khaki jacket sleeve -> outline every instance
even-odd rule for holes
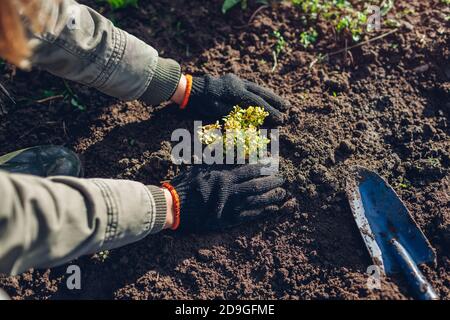
[[[0,170],[0,273],[11,274],[18,274],[31,268],[50,267],[68,262],[80,256],[122,246],[140,240],[149,234],[161,231],[165,223],[166,211],[166,203],[163,191],[159,187],[145,186],[141,183],[123,180],[91,179],[81,179],[65,177],[56,177],[47,179],[26,175],[10,174]]]
[[[41,0],[41,9],[39,15],[44,23],[44,32],[40,34],[31,34],[30,44],[34,49],[31,64],[46,70],[55,75],[95,88],[108,95],[124,100],[131,100],[140,99],[150,104],[154,105],[170,99],[178,85],[181,74],[181,70],[179,64],[173,60],[160,58],[156,50],[149,45],[119,28],[115,27],[112,22],[92,9],[73,0]]]

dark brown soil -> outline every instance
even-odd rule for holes
[[[340,50],[345,43],[324,27],[320,31],[320,42],[312,49],[304,50],[297,40],[303,29],[298,12],[288,4],[261,10],[249,25],[245,26],[255,7],[243,12],[236,10],[225,16],[220,13],[221,1],[200,1],[162,0],[141,2],[140,8],[111,13],[120,26],[154,45],[162,55],[178,59],[187,72],[222,74],[230,72],[268,86],[289,99],[293,106],[289,113],[289,123],[281,128],[282,169],[288,180],[288,187],[294,198],[295,213],[278,215],[255,224],[243,226],[226,233],[189,236],[166,232],[111,252],[104,262],[95,257],[85,257],[76,261],[82,269],[82,290],[70,293],[65,287],[65,267],[31,271],[17,277],[0,279],[0,284],[16,299],[102,298],[143,299],[217,298],[222,299],[410,299],[411,295],[401,278],[383,279],[381,291],[368,291],[366,269],[371,263],[352,217],[344,192],[344,183],[350,167],[355,164],[368,166],[386,177],[400,195],[437,252],[437,266],[423,266],[424,271],[442,298],[450,299],[450,214],[449,193],[450,142],[449,135],[450,83],[448,9],[439,1],[396,1],[396,12],[409,12],[398,31],[379,40],[344,53],[332,55],[329,60],[312,63],[320,54]],[[4,64],[0,79],[20,101],[0,123],[0,154],[38,144],[64,144],[82,154],[86,165],[86,176],[129,179],[156,184],[161,180],[173,177],[180,170],[170,162],[170,132],[179,127],[193,128],[192,121],[173,107],[152,109],[138,102],[122,103],[106,97],[93,90],[71,84],[88,110],[76,111],[68,102],[57,100],[44,104],[33,102],[43,96],[43,90],[64,91],[63,81],[43,72],[17,73]],[[275,41],[270,35],[278,29],[288,42],[288,47],[280,56],[278,68],[272,73],[272,47]],[[95,1],[85,1],[97,8]]]

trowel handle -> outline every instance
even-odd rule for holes
[[[439,296],[438,296],[429,282],[425,278],[422,273],[414,262],[410,255],[407,251],[396,239],[392,239],[391,244],[393,245],[394,251],[398,259],[400,265],[406,278],[410,285],[414,290],[416,294],[418,299],[425,300],[439,300]]]

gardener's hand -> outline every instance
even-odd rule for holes
[[[191,231],[199,231],[216,230],[253,220],[263,213],[278,211],[286,196],[286,192],[282,187],[284,180],[279,175],[261,176],[262,165],[245,165],[243,166],[223,166],[193,167],[178,176],[171,182],[180,200],[180,230]]]
[[[289,104],[289,102],[281,98],[272,91],[247,80],[243,80],[233,74],[229,74],[221,77],[214,77],[207,75],[203,77],[193,77],[187,76],[182,78],[180,82],[181,89],[179,88],[172,99],[180,104],[182,108],[194,111],[207,118],[220,118],[229,114],[236,104],[243,108],[250,106],[257,106],[262,107],[269,112],[269,119],[277,123],[282,123],[284,120],[284,114]]]

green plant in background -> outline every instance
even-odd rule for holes
[[[121,9],[126,7],[131,6],[138,7],[138,1],[140,0],[100,0],[100,2],[107,2],[113,10]]]
[[[441,163],[439,158],[429,157],[427,160],[427,161],[431,167],[437,168],[441,167]]]
[[[273,36],[276,40],[276,42],[273,48],[272,52],[274,64],[272,69],[272,73],[275,70],[278,64],[278,59],[279,55],[283,52],[287,43],[282,35],[279,31],[274,31],[273,34]]]
[[[401,189],[408,189],[412,188],[411,182],[407,179],[404,177],[398,177],[396,184],[397,187]]]
[[[314,19],[313,20],[317,19],[319,12],[322,11],[322,6],[323,8],[322,1],[320,0],[291,0],[294,5],[300,8],[303,12],[308,14],[310,15],[310,19]]]
[[[256,154],[259,150],[263,150],[271,140],[261,134],[259,127],[264,123],[264,121],[269,114],[261,107],[255,107],[251,106],[246,109],[235,106],[230,114],[222,119],[224,123],[222,126],[218,121],[216,123],[204,126],[197,133],[200,141],[204,144],[210,146],[219,143],[223,145],[224,153],[227,150],[233,150],[236,146],[238,150],[243,150],[245,158]]]
[[[304,48],[308,48],[309,46],[314,44],[317,40],[318,36],[318,34],[316,30],[312,28],[309,28],[308,30],[301,33],[300,36],[300,42],[303,46]]]
[[[68,81],[64,81],[64,83],[66,90],[64,94],[64,100],[66,100],[70,102],[71,106],[80,111],[86,111],[87,107],[83,104],[76,93],[75,93],[67,82]]]
[[[360,41],[362,35],[364,31],[363,27],[367,21],[367,16],[362,13],[358,12],[353,16],[344,16],[338,21],[336,26],[336,30],[341,33],[345,32],[347,29],[351,35],[353,40],[356,42]]]
[[[351,2],[346,0],[291,0],[295,7],[299,8],[307,16],[305,24],[315,24],[319,18],[331,24],[334,29],[340,34],[349,34],[354,42],[360,41],[366,29],[369,15],[365,6],[365,2],[359,1],[355,1]],[[373,0],[368,2],[374,4],[379,4],[380,9],[380,13],[383,17],[394,7],[394,0],[389,0],[377,1]],[[310,44],[308,31],[301,35],[300,41],[303,45]],[[388,19],[384,19],[386,25]]]
[[[383,2],[382,0],[380,12],[382,16],[384,16],[388,14],[394,6],[395,5],[395,1],[393,0],[384,0]]]
[[[240,4],[242,9],[245,10],[248,6],[248,0],[224,0],[223,4],[222,5],[222,13],[226,13],[231,9],[239,4]],[[267,5],[269,1],[267,0],[256,0],[256,3]]]

